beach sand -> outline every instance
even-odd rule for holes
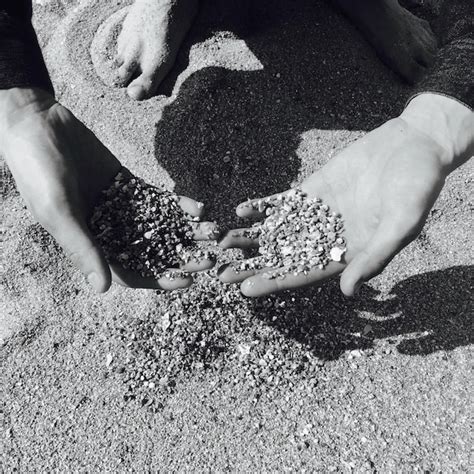
[[[1,407],[0,455],[2,471],[116,472],[129,471],[358,471],[468,471],[472,432],[469,428],[472,363],[472,196],[473,167],[471,161],[450,176],[419,238],[395,258],[384,273],[363,287],[359,298],[344,299],[335,280],[314,288],[253,300],[242,297],[237,289],[216,282],[214,271],[198,276],[194,288],[171,294],[113,287],[106,295],[96,296],[28,214],[2,162],[3,205],[0,399]],[[251,24],[227,19],[220,24],[202,15],[185,42],[174,71],[159,90],[165,94],[141,103],[130,101],[124,90],[107,87],[96,71],[107,80],[107,66],[99,49],[113,50],[104,21],[130,3],[118,0],[44,0],[35,2],[35,23],[59,100],[84,121],[130,170],[149,181],[207,203],[209,217],[227,226],[240,225],[233,208],[241,200],[281,191],[300,181],[357,138],[401,111],[410,91],[377,57],[349,22],[321,0],[263,1],[251,10]],[[137,320],[173,336],[159,346],[158,372],[170,375],[154,395],[141,393],[129,399],[120,367],[127,363],[125,354]],[[176,360],[174,336],[200,342]],[[240,252],[219,255],[220,264]]]

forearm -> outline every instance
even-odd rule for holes
[[[435,141],[442,148],[442,163],[449,173],[464,163],[474,155],[474,112],[457,100],[440,94],[426,92],[415,96],[409,103],[401,115],[402,119]]]
[[[31,24],[31,0],[3,0],[0,4],[0,89],[8,89],[16,87],[39,87],[54,93],[35,33]]]

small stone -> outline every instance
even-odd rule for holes
[[[369,324],[367,324],[364,326],[363,333],[361,334],[366,335],[371,332],[372,332],[372,326]]]
[[[345,253],[345,249],[342,249],[338,247],[333,247],[330,252],[330,256],[333,261],[340,262],[341,260],[342,255]]]

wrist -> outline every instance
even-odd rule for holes
[[[450,172],[459,166],[472,156],[474,149],[474,113],[466,106],[456,100],[449,97],[433,93],[423,93],[413,98],[402,113],[400,117],[410,126],[427,136],[437,143],[442,151],[441,157],[442,163]]]
[[[12,89],[0,90],[0,138],[4,137],[7,132],[14,126],[20,122],[26,117],[32,114],[39,113],[49,109],[52,105],[56,103],[54,98],[51,94],[40,88],[10,88]]]

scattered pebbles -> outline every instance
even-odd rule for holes
[[[303,371],[308,378],[306,390],[309,394],[318,382],[318,374],[324,364],[313,354],[312,345],[323,336],[313,333],[313,324],[297,329],[292,321],[285,321],[293,313],[287,313],[285,299],[264,299],[251,311],[237,287],[230,288],[220,282],[211,274],[203,274],[189,290],[161,294],[159,304],[142,318],[135,315],[117,315],[108,327],[107,339],[115,341],[115,356],[106,358],[106,367],[120,377],[127,386],[124,398],[136,400],[144,407],[160,409],[164,395],[174,390],[177,381],[186,373],[215,370],[222,374],[230,359],[238,361],[242,377],[256,388],[266,387],[270,390],[279,390],[292,385],[295,376]],[[107,250],[107,257],[143,274],[160,275],[170,266],[178,266],[195,255],[189,217],[179,208],[176,195],[158,190],[123,170],[103,196],[95,210],[91,225],[99,241]],[[252,203],[261,211],[265,210],[267,219],[246,231],[258,237],[261,246],[260,264],[284,269],[279,276],[292,272],[306,272],[316,265],[325,266],[345,253],[342,219],[318,199],[308,199],[300,190],[293,190],[284,196]],[[254,311],[260,316],[256,321],[252,315]]]
[[[125,385],[124,400],[134,400],[144,406],[157,409],[179,382],[190,376],[210,371],[218,373],[221,381],[228,376],[230,383],[240,383],[244,381],[259,390],[270,391],[279,391],[292,384],[298,374],[305,372],[308,393],[318,384],[318,375],[323,367],[322,362],[313,354],[310,346],[292,339],[297,332],[292,321],[283,322],[287,317],[292,318],[292,312],[287,314],[285,299],[277,298],[262,299],[254,309],[258,317],[253,314],[249,301],[242,296],[237,286],[232,287],[222,284],[211,274],[201,274],[187,291],[176,291],[157,295],[156,306],[139,317],[135,314],[119,314],[105,326],[107,332],[104,338],[113,343],[114,358],[108,369],[117,375]],[[277,318],[290,331],[275,330],[273,318]],[[228,369],[235,367],[235,362],[239,368],[237,372]],[[309,299],[304,298],[304,304],[312,305]]]

